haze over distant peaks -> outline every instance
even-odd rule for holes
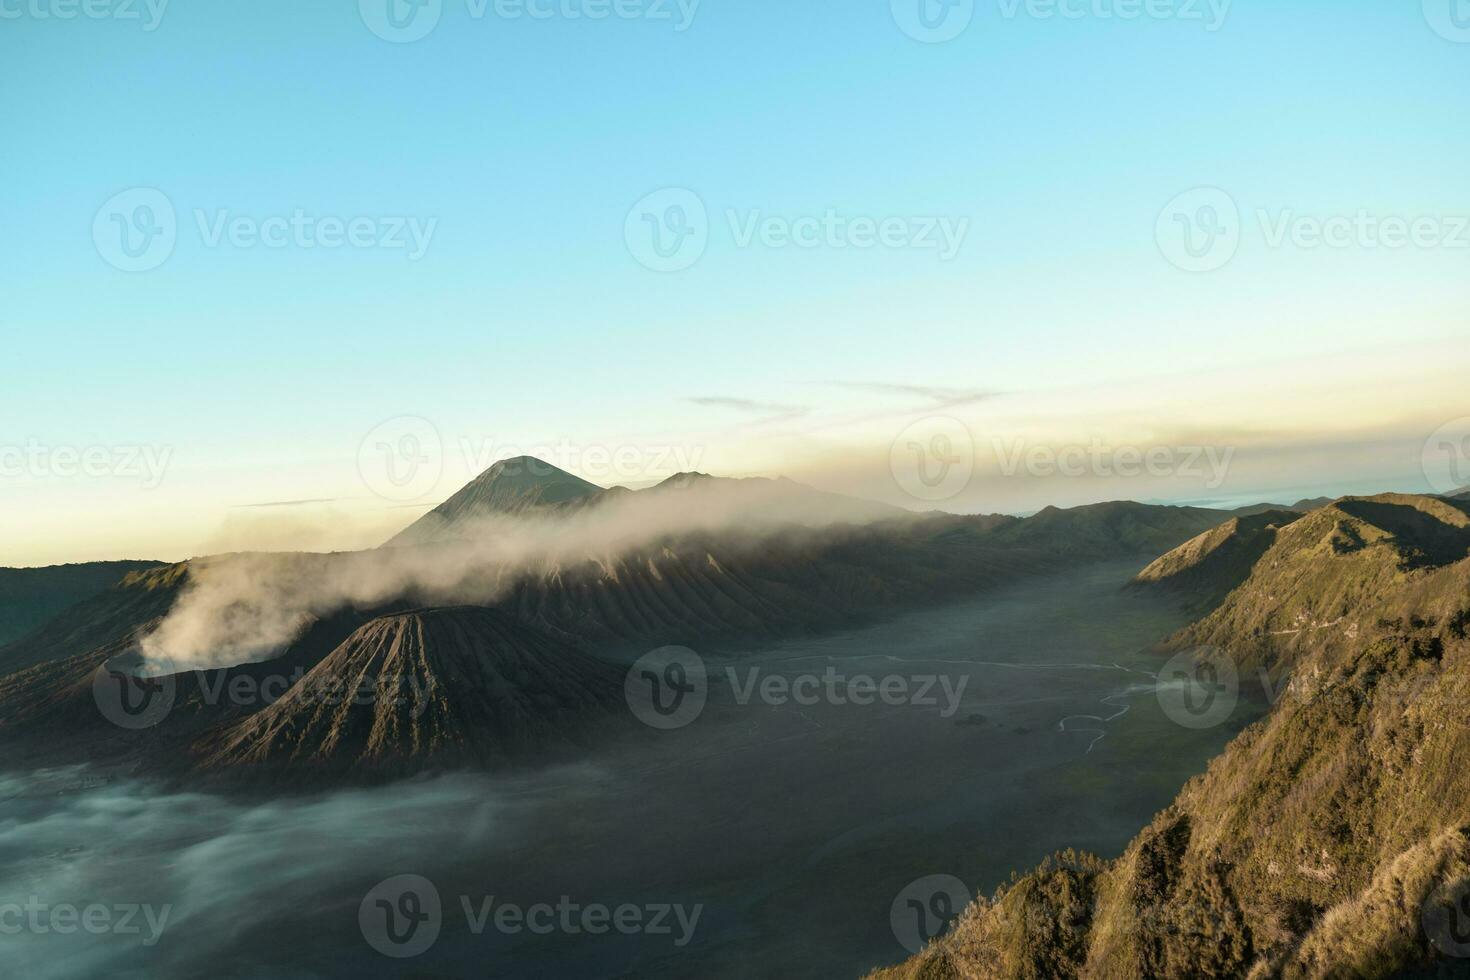
[[[858,498],[821,491],[783,477],[729,478],[697,472],[679,472],[652,486],[636,491],[620,486],[606,489],[534,457],[523,456],[497,462],[444,502],[386,543],[391,546],[426,544],[472,534],[476,523],[488,518],[574,511],[632,499],[647,504],[648,514],[673,513],[665,508],[670,493],[686,493],[680,511],[701,513],[707,523],[726,520],[735,524],[758,518],[800,524],[864,523],[907,516],[903,509]]]

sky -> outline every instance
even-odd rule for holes
[[[1459,0],[1213,0],[870,0],[864,3],[700,0],[373,0],[323,3],[0,0],[0,162],[5,176],[0,314],[7,363],[0,408],[0,565],[128,557],[171,558],[245,548],[350,548],[378,543],[501,456],[530,451],[602,484],[644,485],[684,468],[735,476],[778,475],[918,509],[1016,513],[1117,498],[1216,504],[1470,483],[1470,305],[1470,13]]]

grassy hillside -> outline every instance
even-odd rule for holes
[[[1235,518],[1192,539],[1155,560],[1135,578],[1135,587],[1157,587],[1175,593],[1190,607],[1205,609],[1218,605],[1228,593],[1249,577],[1256,564],[1275,541],[1278,531],[1297,520],[1301,515],[1290,511],[1269,510]]]
[[[1210,615],[1172,639],[1172,646],[1216,643],[1277,695],[1271,713],[1244,733],[1111,863],[1075,853],[1060,856],[970,907],[949,933],[907,963],[872,974],[875,980],[966,978],[1329,978],[1467,975],[1470,949],[1462,946],[1470,875],[1470,700],[1470,521],[1465,508],[1429,498],[1388,495],[1335,501],[1281,530],[1244,581]]]

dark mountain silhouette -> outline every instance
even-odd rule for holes
[[[1328,497],[1318,497],[1314,498],[1306,498],[1298,501],[1287,509],[1303,512],[1314,510],[1332,503],[1334,498]]]
[[[596,499],[605,492],[602,488],[534,457],[521,456],[497,462],[448,499],[388,542],[392,546],[428,543],[471,529],[476,522],[492,516],[518,514],[575,502],[586,503]]]
[[[994,537],[998,541],[1031,547],[1057,554],[1087,557],[1105,553],[1157,555],[1207,528],[1216,526],[1230,516],[1224,512],[1202,508],[1149,505],[1128,501],[1113,501],[1067,509],[1048,507],[1029,518],[1008,523],[996,529]]]
[[[1288,511],[1300,513],[1306,513],[1332,503],[1335,498],[1330,497],[1304,498],[1292,504],[1260,503],[1234,509],[1232,513],[1238,516],[1250,516],[1273,511]]]
[[[18,640],[0,647],[0,675],[49,660],[59,659],[124,640],[133,639],[169,610],[187,580],[191,563],[184,562],[128,573],[110,587],[68,608]]]

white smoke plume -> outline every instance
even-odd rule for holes
[[[198,560],[192,565],[188,585],[160,625],[140,642],[148,674],[229,666],[272,657],[316,619],[348,606],[369,607],[402,600],[418,603],[493,603],[526,574],[550,575],[579,563],[598,562],[608,569],[629,554],[654,545],[676,545],[679,538],[697,534],[727,534],[747,542],[795,525],[810,527],[912,518],[906,512],[860,500],[822,493],[786,480],[725,480],[695,476],[642,491],[609,490],[587,504],[540,509],[519,514],[487,516],[446,530],[442,539],[429,544],[333,554],[237,554]]]

